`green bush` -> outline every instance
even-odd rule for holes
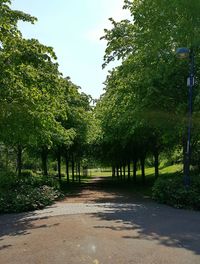
[[[59,183],[55,178],[48,176],[37,175],[31,172],[24,171],[26,172],[24,173],[23,173],[21,177],[16,180],[17,185],[22,185],[27,184],[35,187],[39,187],[40,186],[45,185],[53,187],[57,189],[59,189]]]
[[[23,185],[25,186],[21,186],[16,189],[9,192],[1,192],[0,197],[0,213],[17,212],[23,212],[38,209],[40,209],[48,205],[50,205],[56,200],[61,197],[61,195],[59,191],[54,189],[54,188],[47,186],[33,187],[29,185]]]
[[[59,185],[56,180],[49,177],[42,177],[34,174],[30,171],[26,170],[28,171],[23,171],[22,175],[19,179],[14,173],[4,172],[0,173],[0,213],[23,212],[42,208],[53,203],[57,198],[63,197],[59,190]]]
[[[152,189],[152,193],[153,199],[161,203],[164,203],[173,206],[177,208],[183,208],[200,210],[200,176],[194,175],[191,176],[191,184],[189,188],[186,188],[183,183],[183,175],[179,173],[171,175],[164,175],[158,178],[155,183]]]
[[[1,171],[0,169],[0,190],[3,189],[5,190],[6,189],[12,188],[11,187],[16,185],[16,181],[17,177],[16,177],[15,173],[8,171]]]

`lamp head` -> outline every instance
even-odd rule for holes
[[[182,48],[178,48],[176,51],[176,54],[178,58],[182,59],[186,59],[189,58],[190,51],[191,50],[185,47],[180,47]]]

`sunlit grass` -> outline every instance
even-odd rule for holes
[[[89,169],[88,172],[88,177],[108,177],[112,176],[112,173],[111,168],[96,168],[92,169]],[[182,165],[180,164],[174,164],[174,165],[163,167],[159,169],[159,172],[162,176],[162,174],[169,174],[178,172],[182,170]],[[148,176],[154,176],[155,172],[154,166],[149,168],[145,168],[145,175]],[[139,168],[137,171],[137,176],[141,176],[141,171]],[[127,167],[126,169],[126,175],[127,173]],[[131,177],[132,175],[132,169],[131,171]]]
[[[170,174],[178,172],[181,172],[183,168],[183,165],[181,164],[173,164],[175,165],[164,167],[166,168],[162,168],[160,171],[161,174]]]
[[[92,178],[100,177],[104,177],[107,178],[112,176],[112,172],[111,167],[106,167],[108,168],[91,168],[87,170],[87,175],[83,177],[83,171],[81,171],[81,176],[80,178],[81,184],[86,184],[90,182],[91,182]],[[165,174],[172,174],[177,172],[182,171],[182,165],[180,164],[177,164],[173,165],[164,167],[160,167],[159,171],[159,175],[161,176]],[[151,185],[154,183],[155,179],[155,171],[154,167],[148,167],[150,168],[145,168],[146,181],[147,185]],[[138,168],[137,173],[137,181],[139,184],[142,183],[141,174],[141,170],[142,169]],[[62,170],[62,178],[63,182],[67,182],[66,174]],[[75,179],[75,185],[76,183],[78,184],[79,182],[78,175],[75,174],[74,181]],[[131,166],[131,174],[130,176],[132,181],[133,175],[133,169]],[[70,169],[70,182],[72,182],[72,174]],[[125,177],[127,180],[128,176],[127,167],[126,169],[126,175]],[[51,174],[55,176],[57,176],[55,172]],[[124,179],[124,176],[121,177]],[[117,177],[114,178],[117,179]],[[119,177],[120,179],[120,174]]]
[[[112,173],[111,168],[92,168],[94,169],[89,169],[88,171],[88,175],[92,177],[97,177],[95,176],[100,177],[111,177],[112,175]]]
[[[126,170],[126,174],[125,181],[120,181],[121,177],[119,175],[119,180],[116,176],[111,182],[110,180],[105,182],[107,187],[112,188],[117,188],[121,190],[121,189],[132,192],[136,194],[139,194],[144,196],[145,197],[151,197],[152,193],[152,187],[155,181],[155,167],[145,168],[146,181],[145,179],[145,185],[143,184],[141,174],[141,169],[139,168],[137,172],[136,183],[133,182],[133,169],[131,166],[131,180],[130,184],[127,180],[128,177],[127,172],[127,167]],[[78,179],[75,175],[75,182],[72,182],[71,173],[70,171],[70,183],[67,183],[66,179],[66,175],[63,179],[62,185],[62,189],[66,195],[67,194],[74,193],[74,189],[76,191],[77,187],[79,186],[80,187],[85,185],[86,184],[91,182],[94,178],[99,177],[104,177],[110,179],[112,175],[112,171],[110,167],[106,168],[96,168],[88,169],[87,172],[87,176],[85,176],[81,175],[81,181],[79,184]],[[159,168],[159,173],[161,177],[166,174],[173,174],[179,171],[182,171],[182,165],[177,164],[169,166]],[[124,176],[122,176],[122,179],[124,179]]]

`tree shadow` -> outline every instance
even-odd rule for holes
[[[89,214],[92,216],[102,221],[93,228],[100,229],[111,230],[114,232],[120,232],[120,236],[124,239],[131,240],[141,239],[155,242],[158,244],[175,248],[183,248],[191,251],[200,256],[200,212],[175,209],[168,206],[158,204],[142,194],[133,193],[132,189],[122,188],[115,186],[112,181],[108,181],[104,179],[100,179],[94,183],[84,185],[80,188],[75,189],[72,193],[75,197],[82,195],[84,188],[90,191],[97,190],[104,191],[105,196],[95,197],[90,201],[99,208],[98,213]],[[52,226],[59,225],[59,222],[52,225],[45,224],[39,225],[34,223],[35,220],[40,219],[47,219],[50,217],[38,217],[37,212],[29,212],[27,213],[2,215],[0,218],[0,242],[3,242],[5,236],[9,236],[28,235],[32,229],[45,228],[51,228]],[[13,245],[3,245],[0,249],[4,249]],[[52,205],[49,210],[54,209]]]
[[[10,247],[11,247],[13,246],[9,244],[7,245],[0,246],[0,251],[4,249],[6,249]]]
[[[26,235],[30,234],[31,230],[35,229],[46,228],[50,228],[54,226],[58,226],[59,224],[60,223],[48,224],[39,224],[35,222],[35,221],[39,219],[42,220],[48,219],[50,217],[42,217],[38,216],[37,212],[35,211],[31,212],[14,214],[8,214],[0,215],[0,242],[2,243],[4,240],[6,236],[15,236]],[[0,250],[5,249],[13,245],[2,245],[4,246],[0,246]]]
[[[103,229],[109,229],[115,231],[120,231],[123,239],[140,239],[154,241],[159,244],[175,248],[184,248],[193,252],[198,255],[200,255],[200,216],[200,212],[176,209],[164,205],[160,205],[150,201],[132,201],[132,203],[119,203],[114,198],[113,201],[103,205],[99,204],[102,208],[102,212],[93,214],[94,217],[105,221],[102,225],[94,226],[94,228]]]
[[[114,182],[111,178],[107,179],[99,177],[99,181],[97,181],[95,187],[93,184],[85,186],[90,190],[98,189],[106,193],[103,197],[92,198],[92,202],[96,203],[99,208],[100,206],[102,213],[91,214],[101,220],[106,220],[103,224],[94,227],[100,229],[108,229],[121,232],[124,239],[143,239],[152,241],[156,241],[156,243],[170,247],[177,248],[184,248],[193,252],[200,256],[200,212],[190,211],[191,210],[176,209],[169,206],[159,204],[153,201],[142,189],[146,188],[148,193],[151,183],[145,187],[139,184],[134,186],[133,182],[125,183],[118,181]],[[79,194],[81,196],[81,190]]]
[[[103,203],[111,201],[111,203],[114,197],[115,202],[127,202],[134,198],[139,200],[143,199],[147,199],[151,196],[150,191],[151,193],[151,185],[147,184],[144,186],[139,182],[135,185],[132,180],[131,182],[126,181],[122,181],[118,179],[114,179],[111,177],[96,177],[91,182],[79,184],[70,183],[70,184],[65,186],[66,190],[66,195],[62,200],[65,201],[75,198],[79,200],[80,197],[80,202],[85,202],[83,199],[89,197],[86,202],[93,203]],[[93,197],[94,191],[95,193]],[[100,194],[98,197],[98,193]]]

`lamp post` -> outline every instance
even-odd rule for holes
[[[187,80],[187,85],[189,88],[189,100],[188,125],[187,142],[186,151],[184,154],[184,185],[187,187],[191,186],[190,185],[190,171],[191,151],[191,137],[192,117],[192,95],[194,83],[194,53],[193,49],[183,48],[178,48],[176,52],[177,56],[181,59],[189,59],[189,76]]]

